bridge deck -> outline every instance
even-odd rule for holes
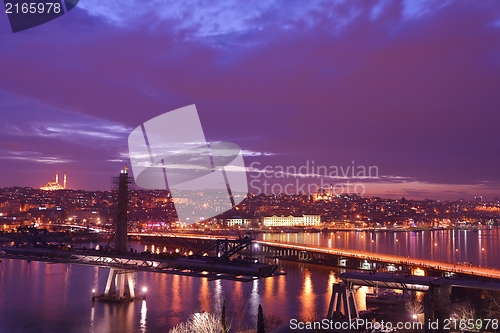
[[[445,285],[455,287],[494,290],[500,290],[500,282],[496,281],[488,281],[473,279],[454,277],[441,277],[419,276],[385,273],[348,272],[340,274],[340,278],[345,281],[356,285],[387,288],[392,289],[403,289],[423,291],[427,291],[430,286],[436,286]]]
[[[99,251],[76,252],[64,251],[59,249],[0,247],[0,252],[5,259],[17,259],[39,261],[54,263],[67,263],[94,266],[120,268],[125,270],[146,271],[161,273],[205,277],[212,279],[223,279],[243,281],[249,281],[259,278],[268,277],[279,274],[278,266],[261,263],[253,263],[241,260],[223,261],[209,257],[168,257],[152,254],[110,254]]]
[[[274,241],[256,241],[262,245],[271,246],[280,248],[334,255],[349,258],[354,258],[366,260],[373,262],[381,262],[390,264],[411,266],[432,269],[442,271],[481,277],[486,277],[496,279],[500,279],[500,269],[472,266],[460,264],[441,262],[433,260],[418,258],[413,258],[387,254],[354,250],[338,249],[318,246],[297,244]]]

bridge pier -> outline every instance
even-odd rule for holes
[[[356,303],[354,297],[354,291],[343,282],[333,284],[333,290],[327,315],[327,319],[336,319],[351,320],[359,318],[359,314]]]
[[[116,268],[110,268],[110,270],[104,292],[104,294],[100,296],[94,296],[92,300],[98,299],[98,300],[114,302],[129,301],[133,300],[136,296],[135,288],[136,284],[136,273],[134,272]]]
[[[439,321],[438,329],[433,329],[426,327],[426,332],[444,332],[443,325],[448,318],[448,321],[450,317],[451,295],[451,285],[433,285],[431,284],[428,291],[424,296],[424,302],[425,306],[424,315],[424,323]]]

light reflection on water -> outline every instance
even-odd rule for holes
[[[257,239],[311,245],[315,245],[333,248],[363,250],[363,251],[384,253],[450,262],[467,262],[476,265],[500,268],[500,258],[495,254],[500,252],[500,227],[493,227],[477,230],[437,230],[433,231],[427,230],[416,232],[412,231],[406,232],[397,231],[393,232],[355,231],[342,231],[318,233],[267,233],[257,235]]]
[[[209,289],[210,280],[209,282],[208,279],[201,279],[201,286],[199,294],[199,298],[200,308],[201,312],[209,312],[211,309],[210,302],[211,304],[211,297]]]
[[[85,266],[6,260],[0,263],[0,320],[2,333],[37,333],[54,332],[99,333],[112,332],[135,333],[156,333],[163,332],[186,319],[192,313],[220,309],[222,299],[226,300],[228,313],[233,317],[233,328],[254,327],[258,304],[262,304],[265,314],[272,314],[281,318],[285,324],[292,318],[324,318],[330,301],[333,283],[338,281],[339,269],[300,263],[277,261],[288,275],[245,283],[230,281],[211,281],[194,277],[149,273],[137,273],[137,288],[148,287],[147,299],[124,304],[108,304],[91,301],[91,290],[95,288],[101,294],[107,279],[108,269]],[[492,253],[500,251],[498,229],[477,232],[449,231],[410,233],[367,233],[351,232],[296,234],[267,234],[262,236],[269,239],[280,238],[327,246],[364,248],[368,251],[398,252],[402,255],[419,256],[444,260],[465,261],[485,265],[487,260],[489,264],[496,265],[499,261]],[[367,309],[364,296],[370,289],[362,286],[355,294],[359,310]],[[145,244],[136,243],[136,249],[143,249]]]
[[[259,285],[259,280],[252,280],[254,281],[250,282],[252,285],[252,290],[250,296],[249,309],[251,317],[256,317],[258,313],[258,305],[260,304]]]
[[[307,321],[313,320],[316,316],[315,301],[316,296],[313,289],[313,284],[311,278],[311,273],[308,268],[303,268],[303,283],[301,293],[299,299],[301,303],[301,307],[300,318]]]
[[[97,333],[112,332],[134,333],[139,332],[160,333],[185,320],[192,313],[220,309],[222,304],[216,300],[226,299],[228,311],[233,317],[233,326],[245,328],[254,326],[258,305],[262,304],[265,314],[272,314],[281,318],[285,323],[292,318],[306,317],[314,315],[324,318],[331,294],[332,284],[336,279],[338,272],[331,268],[287,262],[281,263],[288,275],[245,283],[232,281],[211,281],[194,277],[147,273],[137,273],[137,287],[148,286],[147,299],[123,304],[107,304],[91,300],[93,287],[99,294],[103,291],[109,269],[74,265],[68,270],[69,265],[9,260],[4,260],[0,265],[0,284],[2,288],[2,297],[0,301],[0,319],[2,333],[89,332]]]
[[[140,327],[140,331],[141,333],[145,333],[147,330],[146,320],[147,318],[147,307],[146,300],[142,300],[141,310]]]
[[[95,314],[95,310],[94,306],[91,307],[90,320],[90,332],[93,333],[95,332],[94,327]]]

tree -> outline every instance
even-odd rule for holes
[[[462,320],[467,322],[469,320],[475,320],[475,318],[477,318],[475,309],[474,308],[469,301],[461,303],[457,306],[455,311],[453,315],[451,316],[455,319]]]
[[[189,325],[193,332],[202,333],[219,333],[222,331],[222,327],[220,319],[213,314],[204,312],[205,313],[196,313],[190,317]]]
[[[500,292],[498,291],[486,291],[488,292],[483,291],[483,295],[482,298],[484,298],[486,303],[484,311],[485,311],[486,318],[496,318],[500,316]]]
[[[265,325],[263,311],[261,304],[260,303],[258,308],[257,323],[257,333],[265,333]]]
[[[265,331],[268,332],[272,331],[273,330],[282,324],[283,322],[282,318],[274,314],[269,314],[265,315]]]
[[[405,306],[406,308],[410,313],[413,319],[416,319],[418,314],[422,313],[424,310],[424,308],[422,304],[416,300],[411,300],[413,301],[407,301]]]
[[[234,328],[236,332],[245,331],[249,330],[255,327],[255,314],[251,312],[250,295],[247,293],[243,294],[236,294],[231,297],[226,304],[226,317],[228,321],[228,326],[232,326],[234,323]]]
[[[204,312],[199,313],[195,313],[190,316],[187,322],[180,324],[169,330],[169,333],[219,333],[224,332],[222,322],[219,316],[213,315],[215,314]],[[230,325],[226,324],[226,332],[230,330]]]
[[[187,323],[181,323],[177,325],[168,331],[170,332],[168,333],[191,333],[191,331]]]

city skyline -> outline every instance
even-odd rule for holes
[[[482,195],[487,202],[500,195],[500,176],[497,171],[500,160],[500,144],[495,135],[500,119],[497,109],[500,104],[500,47],[496,41],[500,36],[500,8],[498,2],[401,2],[397,3],[315,2],[304,4],[268,3],[249,8],[216,4],[186,4],[158,10],[156,2],[141,5],[141,14],[137,13],[138,2],[128,0],[118,9],[96,1],[83,1],[67,15],[34,29],[12,35],[6,15],[0,15],[0,32],[4,47],[0,56],[0,111],[3,119],[0,134],[1,172],[0,187],[19,186],[41,187],[59,170],[66,170],[71,177],[68,188],[91,190],[108,190],[111,178],[127,161],[127,137],[131,130],[154,116],[191,104],[197,104],[208,141],[227,141],[237,143],[243,150],[247,167],[256,161],[262,166],[300,166],[308,161],[327,166],[378,166],[378,179],[361,179],[366,186],[366,196],[422,198],[457,200]]]
[[[496,202],[500,195],[496,195],[494,191],[491,195],[484,196],[480,193],[473,194],[466,196],[455,198],[440,197],[440,196],[433,197],[431,192],[429,196],[411,196],[394,193],[383,193],[381,194],[371,191],[371,185],[366,185],[367,192],[359,195],[366,198],[377,197],[391,199],[400,199],[401,197],[405,197],[410,200],[425,200],[456,201],[461,200],[470,201],[474,201],[477,197],[481,197],[486,202]],[[38,183],[46,185],[34,186],[18,186],[21,187],[29,187],[36,189],[44,187],[53,186],[57,183],[62,187],[60,188],[52,188],[48,190],[62,190],[91,191],[105,191],[112,190],[112,187],[96,189],[72,188],[70,187],[66,188],[66,181],[64,181],[64,185],[59,183],[56,176],[55,178],[47,179],[47,181]],[[250,181],[249,194],[261,194],[306,195],[308,193],[301,192],[287,193],[286,191],[280,192],[271,192],[272,185],[280,185],[280,183],[270,183],[269,186],[257,186],[251,183],[252,179],[249,178]],[[329,191],[329,186],[321,187],[321,183],[310,183],[300,189],[323,190]],[[337,193],[334,189],[333,194],[357,194],[352,192],[341,193]],[[132,186],[137,190],[150,191],[147,189],[142,189],[137,186]],[[285,183],[279,187],[283,188],[288,184]],[[269,190],[268,192],[263,192],[265,188]],[[110,176],[110,184],[113,177],[115,176]],[[311,191],[311,195],[315,193],[315,191]],[[66,171],[64,174],[64,178],[66,178]],[[10,187],[15,187],[19,185],[9,186]],[[331,183],[326,183],[323,185],[328,185]],[[335,184],[343,184],[342,182]],[[256,189],[262,191],[255,191]]]

